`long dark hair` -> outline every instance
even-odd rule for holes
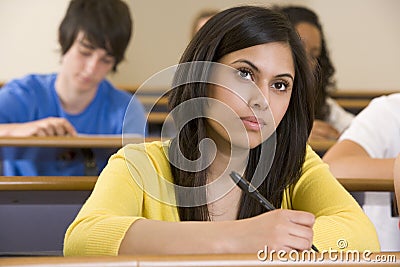
[[[284,189],[293,184],[299,179],[305,157],[306,143],[312,126],[313,116],[313,104],[312,93],[314,89],[314,79],[302,44],[297,34],[285,16],[278,12],[263,7],[251,6],[241,6],[228,9],[215,15],[202,27],[189,44],[181,58],[180,63],[203,61],[210,62],[216,62],[226,54],[249,47],[265,43],[278,42],[288,44],[291,48],[295,69],[295,76],[293,89],[288,109],[275,133],[277,142],[275,155],[270,171],[265,173],[266,178],[258,189],[265,196],[276,206],[280,207]],[[177,185],[188,187],[201,186],[205,185],[207,180],[206,170],[195,172],[186,171],[179,168],[185,159],[179,158],[179,150],[187,159],[195,160],[200,157],[199,143],[206,137],[206,118],[195,118],[182,126],[182,112],[178,112],[173,115],[177,128],[181,128],[179,136],[172,140],[168,153],[170,159],[177,164],[171,164],[172,174]],[[208,76],[206,68],[202,70],[198,68],[194,70],[178,67],[175,77],[175,82],[178,86],[169,92],[169,105],[170,111],[187,100],[202,97],[207,97],[207,83],[185,83],[185,81],[201,80],[202,76]],[[207,204],[194,207],[179,206],[182,198],[190,198],[207,199],[205,190],[189,195],[177,195],[180,219],[185,221],[190,220],[210,220]],[[247,196],[243,195],[241,201],[238,218],[248,218],[265,212],[262,207]],[[246,179],[251,180],[257,165],[263,165],[264,160],[260,158],[262,145],[250,150],[249,158],[245,174]],[[205,105],[190,105],[191,109],[202,109]]]
[[[299,6],[287,6],[280,9],[280,10],[287,15],[294,27],[300,23],[305,22],[315,26],[320,32],[321,36],[321,52],[319,57],[317,58],[318,66],[315,74],[318,80],[318,86],[316,94],[315,117],[317,119],[324,120],[330,115],[330,110],[328,105],[326,99],[329,94],[329,89],[336,88],[336,83],[333,78],[335,71],[335,69],[330,58],[326,43],[323,29],[318,17],[315,12],[307,8]]]

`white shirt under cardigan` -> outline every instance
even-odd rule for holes
[[[338,140],[350,140],[362,146],[372,158],[395,158],[400,152],[400,93],[396,93],[388,96],[383,96],[373,99],[369,105],[355,117],[350,126]],[[390,193],[386,192],[366,192],[365,199],[364,210],[376,227],[381,246],[382,251],[400,251],[400,232],[398,229],[398,218],[391,217],[390,200]]]

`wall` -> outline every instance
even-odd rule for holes
[[[397,78],[397,74],[400,70],[400,29],[400,17],[397,13],[400,9],[400,0],[337,0],[269,1],[207,0],[203,1],[189,0],[126,0],[131,7],[134,20],[134,37],[127,51],[126,60],[120,65],[118,74],[110,75],[111,80],[117,84],[139,85],[158,71],[177,63],[189,39],[192,20],[201,9],[210,7],[220,9],[244,3],[269,5],[275,3],[293,3],[306,5],[313,9],[320,15],[334,63],[337,69],[336,78],[340,89],[363,89],[400,90],[400,83]],[[58,69],[59,58],[57,39],[57,28],[68,4],[68,0],[0,0],[0,30],[1,42],[0,57],[1,63],[0,82],[32,72],[52,72]]]

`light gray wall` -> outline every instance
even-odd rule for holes
[[[400,90],[400,83],[396,76],[400,69],[400,17],[397,13],[400,9],[400,1],[396,0],[306,0],[270,1],[206,0],[202,1],[192,0],[126,0],[131,8],[134,19],[134,36],[126,55],[126,61],[121,64],[118,73],[109,77],[116,84],[139,85],[154,74],[169,66],[176,64],[189,40],[192,20],[202,8],[214,8],[221,9],[244,3],[269,5],[276,3],[288,3],[303,4],[313,9],[320,15],[334,63],[337,70],[336,78],[340,89],[361,89]],[[0,80],[4,81],[33,72],[42,73],[57,71],[59,60],[57,37],[57,28],[68,4],[69,0],[0,0],[0,34],[1,38],[0,61]]]

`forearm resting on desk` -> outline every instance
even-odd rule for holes
[[[290,251],[288,250],[305,250],[310,249],[313,238],[313,232],[312,227],[315,220],[313,215],[304,211],[285,210],[279,209],[250,218],[241,220],[229,221],[197,222],[167,222],[143,219],[136,220],[128,230],[120,246],[119,254],[133,254],[137,253],[142,254],[183,254],[238,253],[255,253],[266,246],[270,249]]]
[[[349,140],[344,140],[330,148],[323,158],[324,161],[329,164],[331,172],[337,177],[354,178],[393,178],[393,172],[394,158],[381,159],[375,158],[371,158],[367,152],[359,145]]]

